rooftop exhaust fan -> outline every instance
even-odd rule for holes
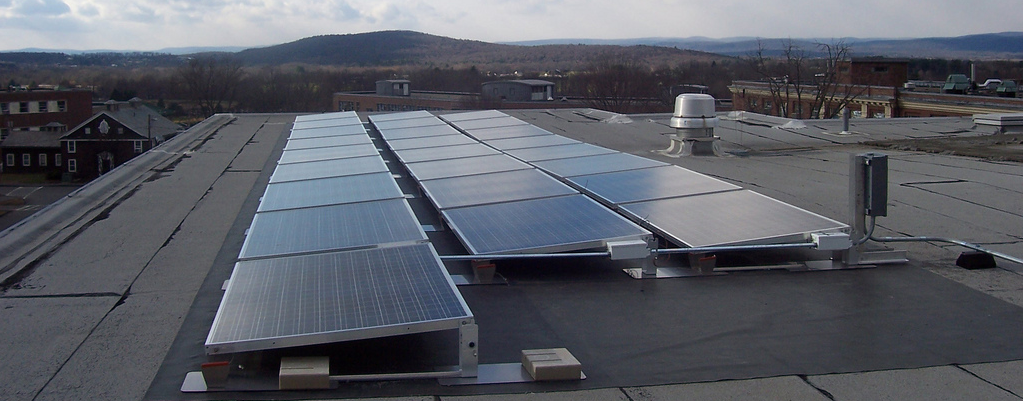
[[[669,156],[710,155],[715,155],[719,154],[717,139],[714,135],[714,129],[717,125],[718,119],[716,115],[715,100],[713,96],[705,94],[682,94],[676,97],[675,109],[669,125],[677,131],[671,138],[671,147],[661,152]]]

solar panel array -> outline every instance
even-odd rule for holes
[[[693,247],[793,241],[803,240],[807,233],[839,231],[848,227],[844,224],[702,174],[679,167],[558,136],[496,111],[451,114],[440,116],[469,136],[550,174],[606,206],[614,209],[678,246]]]
[[[568,146],[585,144],[559,137],[496,111],[450,115],[454,119],[464,118],[458,124],[488,130],[512,127],[529,130],[529,134],[503,135],[495,130],[492,137],[507,141],[500,144],[483,144],[448,125],[438,117],[427,117],[420,112],[371,116],[370,120],[393,151],[469,252],[475,254],[562,252],[603,247],[609,241],[625,239],[648,239],[651,233],[620,215],[591,200],[568,185],[511,156],[510,152],[525,148],[558,144]],[[489,117],[482,122],[477,116]],[[451,131],[437,128],[447,126]]]
[[[473,317],[469,310],[357,115],[352,112],[297,117],[289,140],[252,221],[206,343],[207,353],[216,354],[298,346],[458,328],[462,321]]]

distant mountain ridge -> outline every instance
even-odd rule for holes
[[[901,58],[992,59],[1023,59],[1023,32],[1003,32],[997,33],[969,35],[956,37],[906,38],[792,38],[792,42],[810,51],[815,48],[815,43],[833,43],[837,39],[846,42],[855,56],[879,56]],[[510,45],[533,46],[559,44],[598,44],[628,46],[641,45],[674,47],[731,56],[746,56],[757,49],[758,38],[744,37],[722,38],[691,37],[687,38],[644,38],[613,40],[573,39],[561,39],[515,42],[505,42]],[[790,39],[774,38],[760,39],[770,54],[779,54],[782,47]]]

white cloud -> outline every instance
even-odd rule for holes
[[[60,16],[71,12],[70,7],[62,1],[58,0],[11,0],[4,3],[0,3],[0,7],[7,8],[8,16],[35,17]]]

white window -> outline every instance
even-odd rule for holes
[[[26,153],[22,155],[22,165],[26,167],[32,166],[31,165],[31,155]]]
[[[68,153],[76,153],[76,142],[74,141],[68,141],[67,144],[67,149]]]
[[[123,135],[124,133],[124,128],[120,127],[117,130],[118,135]]]
[[[76,159],[68,159],[68,164],[67,162],[68,168],[68,172],[74,173],[77,172],[77,163]]]
[[[15,158],[16,160],[15,154],[11,153],[10,153],[6,155],[6,162],[7,166],[14,166],[15,164]]]
[[[41,152],[38,156],[38,165],[42,167],[48,166],[47,165],[48,159],[46,154]]]
[[[88,135],[91,134],[91,128],[87,127],[85,128],[84,129],[84,134]]]
[[[143,151],[143,146],[144,142],[142,141],[133,141],[134,145],[134,152],[137,153],[142,153]]]
[[[60,167],[62,164],[62,155],[60,154],[55,154],[54,157],[54,165],[58,167]]]

